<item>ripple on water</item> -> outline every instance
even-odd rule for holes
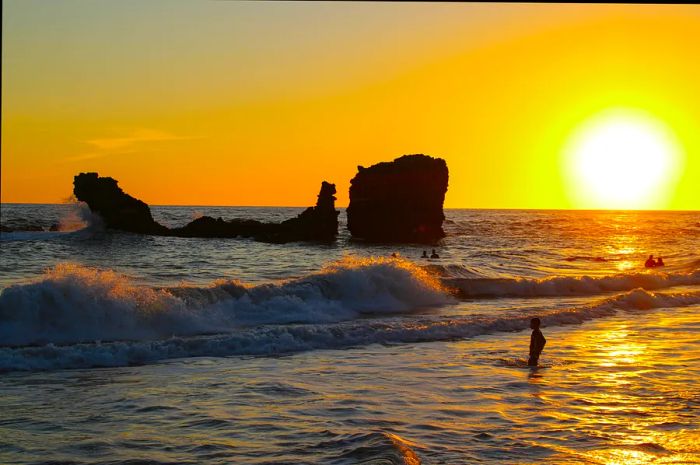
[[[357,464],[368,465],[420,465],[421,461],[415,450],[419,448],[418,444],[407,440],[396,434],[385,432],[370,432],[336,436],[332,439],[320,442],[309,448],[313,450],[324,451],[324,455],[328,458],[327,463],[334,465],[353,465]]]
[[[282,396],[283,397],[303,397],[315,395],[315,392],[292,384],[280,382],[255,382],[247,384],[247,387],[258,393],[274,397]]]
[[[136,413],[145,413],[166,412],[178,412],[182,410],[177,407],[172,406],[160,405],[153,405],[134,409]]]

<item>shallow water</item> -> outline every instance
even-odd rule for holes
[[[447,210],[447,238],[437,247],[441,260],[419,260],[423,246],[381,246],[351,241],[344,230],[336,243],[270,245],[244,240],[160,238],[105,232],[86,224],[92,219],[77,207],[1,205],[1,224],[20,229],[22,224],[47,228],[62,219],[62,232],[11,232],[0,236],[0,463],[398,463],[592,463],[597,464],[700,463],[700,240],[699,212],[576,212]],[[155,207],[155,217],[170,225],[184,224],[198,214],[278,220],[295,215],[298,209]],[[523,367],[529,341],[528,320],[535,315],[542,317],[547,342],[539,370]],[[646,271],[641,265],[649,253],[664,255],[667,267]]]
[[[482,336],[462,341],[368,346],[342,350],[311,351],[283,357],[190,358],[137,367],[6,374],[0,379],[2,422],[0,462],[25,463],[50,460],[74,463],[115,463],[126,459],[165,463],[409,463],[412,456],[424,463],[591,463],[595,464],[700,463],[700,351],[698,347],[698,307],[636,313],[632,324],[628,314],[597,320],[580,325],[544,329],[548,342],[542,368],[532,370],[522,366],[528,340],[527,332]]]

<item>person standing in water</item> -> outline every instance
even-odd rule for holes
[[[532,318],[530,324],[530,328],[533,330],[531,335],[530,350],[528,364],[528,366],[538,366],[538,360],[543,349],[546,343],[546,340],[543,335],[539,328],[541,323],[540,318]]]

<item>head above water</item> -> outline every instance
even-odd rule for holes
[[[541,322],[539,318],[532,318],[530,322],[530,328],[533,329],[538,329],[540,326]]]

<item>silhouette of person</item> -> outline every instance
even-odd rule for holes
[[[658,257],[658,258],[655,265],[656,267],[660,267],[665,265],[663,261],[662,257]]]
[[[427,252],[428,251],[424,250],[423,251],[421,258],[429,258],[427,254]]]
[[[646,261],[644,266],[647,268],[652,268],[656,266],[657,265],[653,257],[653,255],[650,255],[648,259]]]
[[[436,259],[440,258],[438,254],[436,253],[435,249],[432,249],[432,253],[430,257],[432,259]]]
[[[396,252],[393,252],[391,255],[392,258],[397,258],[397,256]]]
[[[541,323],[539,318],[532,318],[530,324],[530,328],[533,330],[531,335],[530,350],[529,355],[528,366],[538,366],[538,360],[543,349],[546,343],[546,340],[543,335],[539,328]]]

